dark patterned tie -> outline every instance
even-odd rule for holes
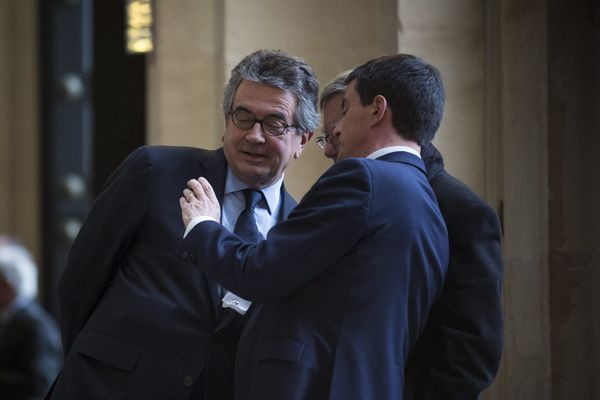
[[[262,198],[262,192],[251,189],[244,189],[242,192],[244,196],[246,208],[239,215],[234,228],[234,233],[247,242],[252,243],[257,243],[261,238],[256,224],[255,211],[257,205]],[[221,299],[226,294],[226,290],[221,286],[219,285],[219,295]]]
[[[234,233],[241,237],[245,241],[253,243],[257,243],[260,239],[260,235],[256,224],[255,213],[256,206],[262,198],[262,194],[260,191],[249,189],[244,189],[243,193],[245,200],[246,207],[240,214],[236,222],[234,229]]]

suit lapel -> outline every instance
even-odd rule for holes
[[[289,194],[285,189],[285,184],[283,183],[281,187],[281,193],[280,198],[282,203],[280,209],[279,215],[278,217],[278,221],[282,221],[285,220],[298,203],[289,195]]]
[[[212,187],[222,207],[223,202],[227,169],[227,163],[224,155],[223,148],[211,152],[198,159],[199,173],[195,178],[202,176],[208,180]],[[211,297],[215,321],[219,321],[222,313],[221,302],[218,285],[213,279],[206,278],[207,290]]]

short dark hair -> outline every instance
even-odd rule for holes
[[[231,76],[224,90],[223,107],[224,116],[227,116],[232,106],[236,91],[242,80],[246,80],[268,85],[293,93],[297,99],[298,103],[295,115],[300,132],[313,132],[319,124],[319,114],[317,108],[318,93],[319,89],[317,78],[309,64],[304,60],[280,50],[259,50],[245,57],[231,72]]]
[[[356,80],[355,87],[363,106],[371,104],[377,95],[382,95],[386,100],[392,112],[392,125],[401,136],[409,140],[416,141],[420,146],[424,146],[432,141],[441,122],[444,108],[445,96],[442,79],[438,70],[433,66],[414,56],[405,54],[398,54],[382,57],[369,61],[353,70],[346,79],[346,84]]]

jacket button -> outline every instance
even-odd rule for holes
[[[183,381],[183,383],[186,387],[190,387],[193,383],[193,378],[190,376],[186,376]]]
[[[188,261],[190,257],[190,252],[186,250],[186,251],[183,252],[182,255],[183,260]]]

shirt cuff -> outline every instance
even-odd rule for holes
[[[218,223],[220,221],[216,221],[214,218],[207,216],[199,216],[194,218],[193,218],[188,224],[184,233],[183,237],[184,239],[187,235],[198,223],[206,221],[213,221]]]

